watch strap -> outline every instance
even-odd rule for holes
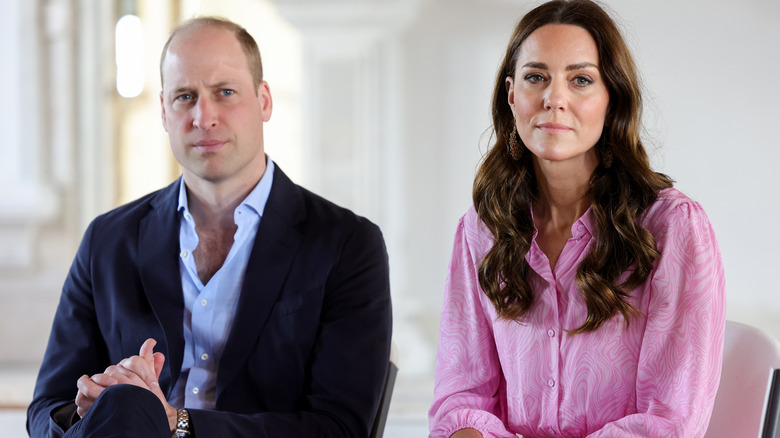
[[[189,412],[185,409],[177,409],[177,416],[176,427],[172,435],[173,437],[178,438],[188,438],[191,434]]]

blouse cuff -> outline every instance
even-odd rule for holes
[[[452,411],[444,417],[440,419],[438,423],[431,428],[429,438],[448,438],[456,432],[463,429],[472,428],[480,432],[484,438],[517,438],[517,435],[508,431],[503,423],[494,415],[484,411],[469,409],[463,409]]]

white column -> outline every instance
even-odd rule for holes
[[[78,27],[76,36],[78,71],[74,97],[78,102],[76,112],[78,116],[75,125],[78,129],[76,144],[76,155],[78,214],[76,221],[79,229],[83,230],[95,216],[115,206],[117,201],[117,150],[114,117],[115,72],[114,49],[115,3],[93,0],[78,0]]]
[[[0,197],[0,269],[29,269],[34,263],[37,231],[42,224],[53,219],[59,211],[58,199],[54,190],[55,176],[58,170],[49,159],[45,145],[47,138],[48,126],[40,122],[39,116],[46,111],[46,104],[51,95],[44,92],[46,88],[41,86],[45,76],[41,74],[40,58],[29,54],[39,54],[41,45],[38,28],[28,25],[35,22],[38,6],[37,1],[8,0],[0,17],[0,49],[5,55],[6,66],[0,69],[0,83],[6,84],[6,104],[0,107],[0,130],[3,134],[2,149],[3,158],[0,162],[0,183],[3,193]]]
[[[5,55],[4,66],[0,70],[0,82],[6,85],[4,105],[0,106],[0,130],[2,134],[0,168],[0,307],[11,310],[0,322],[0,367],[10,363],[35,363],[42,357],[53,313],[59,299],[59,293],[87,221],[113,204],[114,185],[112,171],[113,158],[110,126],[112,85],[110,81],[113,50],[111,2],[88,0],[6,0],[0,19],[0,48]]]

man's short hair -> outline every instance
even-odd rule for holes
[[[260,52],[257,44],[253,37],[248,33],[246,29],[231,21],[223,18],[211,16],[204,16],[190,19],[174,28],[163,48],[160,61],[160,67],[161,85],[163,82],[163,66],[169,46],[176,35],[185,31],[192,31],[204,27],[212,27],[229,31],[233,33],[240,45],[245,55],[249,69],[253,79],[255,91],[257,91],[259,85],[263,80],[263,70]]]

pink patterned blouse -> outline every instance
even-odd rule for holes
[[[434,401],[429,413],[430,437],[446,437],[463,428],[476,428],[485,437],[650,437],[702,437],[707,427],[720,377],[725,321],[725,283],[721,257],[711,225],[700,205],[674,189],[666,189],[642,217],[641,225],[653,234],[661,255],[646,282],[632,293],[630,301],[642,313],[627,325],[619,314],[593,332],[570,336],[565,330],[579,328],[588,312],[575,282],[576,270],[594,243],[596,227],[591,209],[572,225],[571,234],[553,271],[535,240],[526,257],[531,269],[528,280],[535,293],[535,305],[522,323],[497,319],[495,309],[478,285],[477,266],[492,245],[492,236],[472,207],[459,222],[445,291],[438,350]]]

